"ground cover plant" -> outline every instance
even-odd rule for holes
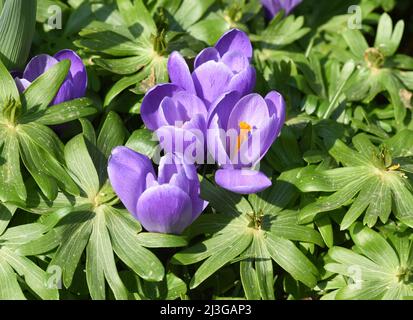
[[[0,0],[0,299],[105,299],[132,300],[251,299],[258,300],[411,299],[413,295],[413,48],[413,4],[407,0]]]

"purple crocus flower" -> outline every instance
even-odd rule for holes
[[[199,216],[208,204],[199,197],[200,185],[195,166],[183,163],[180,158],[172,154],[168,154],[161,158],[157,178],[150,159],[126,147],[117,147],[112,152],[108,165],[108,172],[111,185],[125,206],[147,231],[153,232],[179,234]]]
[[[194,64],[194,70],[192,77],[197,95],[202,98],[208,107],[222,94],[229,91],[238,91],[242,96],[251,93],[255,87],[256,77],[255,69],[250,64],[253,52],[252,46],[247,34],[240,30],[236,29],[232,29],[225,33],[217,42],[214,47],[210,47],[203,50],[197,55]]]
[[[74,51],[66,49],[59,52],[53,56],[42,54],[35,57],[28,63],[21,78],[17,77],[16,76],[15,81],[20,92],[22,92],[28,88],[31,84],[34,81],[46,71],[61,61],[66,59],[71,61],[71,66],[68,74],[51,104],[53,105],[85,96],[87,85],[87,74],[86,69],[81,59]]]
[[[221,167],[215,174],[215,182],[225,189],[238,193],[247,194],[259,192],[270,186],[271,182],[263,173],[256,170],[259,163],[279,134],[285,120],[285,102],[282,95],[275,91],[271,91],[264,99],[258,94],[250,94],[240,99],[240,94],[236,92],[225,93],[213,106],[208,123],[208,150],[215,160]]]
[[[296,6],[302,2],[302,0],[261,0],[261,4],[262,4],[265,10],[266,14],[269,19],[271,19],[282,10],[284,10],[286,15],[288,15]]]

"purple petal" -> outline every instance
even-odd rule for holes
[[[167,124],[167,123],[160,107],[162,100],[166,97],[172,97],[176,93],[183,90],[181,88],[173,84],[160,84],[149,90],[146,94],[143,100],[141,107],[141,116],[143,121],[148,129],[154,131],[160,127]]]
[[[221,60],[224,63],[235,73],[238,73],[249,67],[250,65],[249,59],[242,53],[238,51],[231,51],[226,53],[225,54]]]
[[[231,161],[228,155],[226,139],[227,141],[226,131],[220,126],[219,122],[219,118],[217,114],[211,119],[208,129],[207,134],[207,142],[208,152],[212,157],[220,166],[224,166],[231,165]]]
[[[225,64],[218,62],[213,61],[209,61],[196,68],[192,75],[194,80],[195,88],[199,97],[200,97],[204,100],[208,107],[223,93],[227,91],[228,86],[233,76],[233,74],[229,68]]]
[[[72,90],[71,99],[74,99],[84,97],[86,93],[88,79],[87,74],[86,68],[82,60],[74,51],[66,49],[59,52],[54,56],[58,61],[67,60],[71,60],[71,66],[69,72],[73,81],[73,86]]]
[[[200,98],[193,94],[189,93],[185,91],[181,91],[173,95],[173,99],[176,105],[184,109],[186,114],[186,117],[185,121],[192,119],[195,115],[199,114],[206,118],[208,112],[206,106]]]
[[[296,6],[302,2],[302,0],[261,0],[261,3],[265,9],[267,18],[271,19],[282,10],[284,10],[286,15],[288,15]]]
[[[173,126],[163,126],[156,131],[157,136],[161,146],[167,153],[174,153],[184,158],[186,163],[193,163],[197,162],[197,159],[204,159],[204,141],[199,139],[198,135],[195,134],[190,130]],[[163,179],[161,183],[166,183]]]
[[[159,110],[159,112],[163,115],[161,123],[176,126],[182,125],[186,120],[187,122],[188,116],[186,110],[181,104],[177,105],[173,99],[169,97],[165,97],[161,102]]]
[[[253,93],[246,96],[241,99],[236,105],[233,109],[229,117],[228,122],[228,129],[234,129],[238,130],[241,122],[247,123],[253,128],[260,128],[262,124],[266,122],[269,118],[269,112],[268,107],[265,100],[258,94]]]
[[[17,77],[15,78],[14,79],[19,92],[22,93],[30,86],[31,82],[30,82],[25,79],[21,79]]]
[[[174,51],[169,57],[168,64],[168,70],[170,79],[172,83],[176,85],[181,87],[187,91],[191,93],[195,93],[194,83],[193,82],[190,71],[187,64],[185,60],[178,52]]]
[[[244,142],[241,146],[237,158],[238,164],[241,164],[241,166],[254,166],[262,159],[269,149],[277,137],[280,131],[281,127],[278,123],[278,119],[273,115],[271,118],[267,119],[266,123],[264,124],[258,129],[252,132],[247,141]]]
[[[235,90],[241,93],[241,95],[245,95],[251,93],[255,87],[256,81],[256,73],[255,69],[251,66],[248,66],[248,67],[239,73],[237,74],[232,78],[228,87],[228,90]]]
[[[209,47],[204,49],[196,56],[194,63],[194,67],[195,69],[199,67],[201,65],[211,60],[217,62],[220,60],[220,55],[216,48],[212,47]]]
[[[53,57],[45,54],[43,54],[35,57],[28,63],[25,69],[23,74],[23,78],[30,82],[32,82],[53,66],[57,64],[59,61]]]
[[[61,86],[55,97],[50,105],[54,105],[62,103],[66,101],[69,101],[74,99],[77,98],[74,94],[75,90],[75,85],[72,79],[70,74],[68,74],[68,76]]]
[[[265,96],[265,100],[268,106],[270,114],[271,115],[275,114],[277,119],[278,131],[276,135],[277,136],[278,136],[285,121],[286,115],[286,104],[284,99],[282,95],[276,91],[272,91]]]
[[[227,130],[227,127],[229,116],[237,103],[241,99],[241,94],[237,91],[230,91],[232,92],[227,92],[217,98],[215,102],[211,106],[209,112],[208,123],[216,115],[219,121],[218,120],[219,125],[222,129]]]
[[[260,192],[271,186],[271,180],[261,172],[253,170],[245,169],[235,170],[237,169],[221,169],[216,172],[215,176],[215,180],[218,185],[225,189],[236,193],[243,194],[250,194]]]
[[[168,185],[160,185],[160,186],[147,189],[140,197],[137,204],[137,215],[138,219],[146,230],[153,232],[180,234],[192,221],[192,205],[190,197],[182,190],[176,186]]]
[[[116,147],[112,152],[111,156],[108,163],[108,173],[110,182],[114,190],[127,209],[136,217],[136,206],[139,198],[146,188],[146,179],[148,175],[156,176],[155,175],[152,164],[149,158],[126,147]]]
[[[225,33],[218,41],[215,46],[219,53],[220,53],[221,57],[225,55],[225,53],[232,51],[238,51],[240,52],[249,59],[251,59],[253,50],[250,40],[245,32],[237,29],[232,29]]]

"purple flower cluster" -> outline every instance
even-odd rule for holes
[[[206,205],[199,196],[199,182],[197,177],[195,164],[204,164],[206,159],[212,159],[212,163],[218,163],[219,169],[215,175],[215,181],[221,187],[236,193],[247,194],[259,192],[272,185],[270,179],[258,170],[259,163],[279,134],[285,120],[285,101],[279,92],[273,91],[263,97],[253,92],[256,80],[255,70],[251,65],[253,50],[248,36],[240,30],[234,29],[224,34],[213,47],[206,48],[198,54],[194,62],[194,67],[192,72],[182,56],[176,51],[169,56],[168,69],[171,83],[157,85],[145,95],[141,108],[141,116],[147,128],[155,132],[166,155],[159,164],[159,176],[156,180],[152,166],[146,157],[127,148],[121,147],[114,149],[108,168],[110,180],[114,189],[123,203],[148,231],[161,232],[180,233],[199,216]]]

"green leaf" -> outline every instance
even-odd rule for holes
[[[101,207],[97,208],[96,216],[93,222],[93,229],[87,248],[86,271],[86,277],[91,296],[94,299],[100,300],[105,298],[105,277],[114,294],[116,299],[128,299],[129,293],[120,278],[117,270],[111,242],[108,229],[106,227],[106,222],[105,207]]]
[[[247,200],[243,197],[239,195],[222,189],[215,186],[205,178],[201,178],[201,198],[205,200],[209,201],[210,205],[221,213],[229,215],[238,216],[242,213],[249,213],[253,212],[251,207]]]
[[[318,270],[304,254],[290,241],[270,234],[268,234],[265,240],[267,249],[274,261],[290,274],[295,279],[303,283],[310,288],[313,288],[317,284]]]
[[[0,131],[0,182],[0,200],[2,201],[25,200],[27,196],[26,190],[20,170],[19,144],[16,135],[12,134],[2,137],[2,132]],[[0,122],[0,130],[4,130],[4,129]]]
[[[57,300],[59,296],[57,288],[48,288],[48,278],[46,273],[30,260],[15,253],[5,247],[2,247],[0,255],[7,259],[7,261],[16,271],[19,275],[23,276],[27,285],[41,298],[47,300]]]
[[[156,138],[153,133],[147,129],[138,129],[133,132],[126,143],[127,147],[137,152],[145,155],[151,158],[155,155],[158,147],[158,142]]]
[[[58,182],[59,186],[68,192],[74,195],[79,194],[79,189],[67,172],[58,161],[50,152],[50,150],[45,149],[45,146],[40,146],[37,141],[34,141],[32,136],[29,136],[30,132],[21,132],[18,137],[19,141],[20,152],[24,161],[25,159],[27,163],[31,163],[28,169],[35,168],[39,172],[34,177],[35,179],[40,176],[40,172],[45,175],[55,178]]]
[[[245,251],[247,247],[251,244],[252,238],[252,233],[241,233],[234,237],[232,242],[227,245],[223,250],[217,251],[204,262],[202,264],[195,273],[190,283],[190,288],[192,289],[198,286],[210,276],[225,265]]]
[[[351,236],[357,246],[363,254],[377,264],[386,268],[391,272],[397,272],[399,265],[400,265],[398,257],[394,250],[382,236],[372,230],[368,228],[363,227],[360,223],[356,223],[351,229]]]
[[[137,274],[145,280],[154,281],[161,281],[164,276],[164,269],[161,263],[153,253],[142,247],[138,238],[138,233],[140,229],[135,228],[129,223],[128,219],[129,213],[126,217],[118,211],[112,208],[106,207],[105,212],[114,250],[116,254],[123,261]]]
[[[70,287],[76,269],[82,254],[89,240],[92,229],[92,223],[94,216],[89,212],[78,212],[69,215],[59,223],[64,227],[61,231],[61,245],[57,250],[50,264],[50,266],[56,265],[62,267],[63,282],[66,288]]]
[[[44,110],[44,112],[24,115],[19,121],[21,123],[27,123],[33,121],[45,125],[56,125],[72,121],[80,118],[89,116],[94,114],[98,111],[93,105],[93,101],[87,98],[81,98],[61,103],[61,104],[51,106]]]
[[[214,0],[183,0],[177,12],[175,13],[174,18],[179,24],[179,25],[184,31],[196,22],[205,14],[208,9],[214,2]]]
[[[187,239],[181,236],[167,234],[153,233],[145,232],[137,235],[138,243],[145,247],[152,248],[184,247],[188,245]]]
[[[351,51],[357,58],[361,58],[363,57],[365,52],[369,47],[367,42],[362,34],[359,30],[353,29],[354,30],[348,29],[350,30],[346,30],[343,34],[344,39],[349,47]]]
[[[37,0],[10,0],[5,2],[1,12],[0,21],[0,57],[9,69],[21,69],[24,65],[29,55],[36,24],[36,12]]]
[[[145,6],[142,0],[134,0],[132,5],[131,0],[117,0],[117,5],[122,16],[129,28],[130,27],[134,27],[136,23],[140,23],[140,30],[138,30],[147,36],[153,35],[151,34],[156,34],[157,30],[156,25],[151,16],[151,15]]]
[[[35,80],[32,83],[22,94],[22,103],[25,110],[30,110],[30,112],[37,112],[45,110],[53,100],[59,90],[67,75],[71,64],[69,60],[63,60],[49,69],[39,77]]]
[[[4,107],[3,104],[11,98],[15,100],[16,102],[20,102],[20,100],[19,93],[14,80],[7,69],[4,65],[0,59],[0,80],[1,78],[0,87],[0,112],[3,107]]]
[[[126,89],[140,82],[147,76],[146,72],[142,71],[137,73],[130,76],[124,77],[122,78],[113,85],[106,94],[104,101],[104,105],[105,107],[109,105],[113,100],[113,99]]]
[[[257,274],[253,266],[253,259],[245,259],[240,262],[240,272],[241,280],[246,298],[249,300],[259,300],[261,297],[259,293],[259,284]]]
[[[11,220],[13,215],[16,210],[16,207],[8,204],[4,204],[0,202],[0,237],[6,229]]]
[[[23,293],[21,289],[17,280],[17,277],[13,270],[4,258],[3,258],[0,249],[0,300],[25,300],[26,298]]]
[[[97,173],[93,162],[89,154],[83,135],[78,135],[72,139],[66,144],[65,149],[65,157],[66,163],[68,168],[72,174],[72,176],[79,186],[83,189],[90,199],[94,200],[98,192],[100,187],[98,174]]]

